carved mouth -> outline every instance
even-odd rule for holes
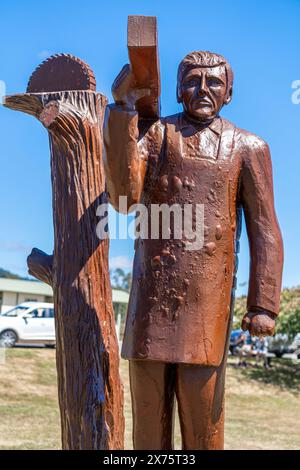
[[[212,107],[212,105],[209,101],[203,100],[199,100],[194,103],[194,106],[198,108],[201,107],[201,108],[204,107]]]

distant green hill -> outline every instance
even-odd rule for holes
[[[299,333],[300,333],[300,286],[295,286],[297,287],[283,289],[281,296],[280,313],[276,323],[276,333],[286,333],[292,337]],[[235,302],[234,317],[234,321],[233,328],[240,328],[242,318],[246,311],[246,296],[236,298]]]
[[[27,280],[28,278],[20,276],[4,269],[2,268],[0,268],[0,278],[15,279],[25,279]]]

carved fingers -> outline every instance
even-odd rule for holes
[[[113,83],[112,88],[112,93],[115,103],[125,105],[129,109],[134,110],[136,102],[141,98],[145,96],[150,95],[150,89],[146,88],[137,88],[130,64],[126,64],[116,78]]]
[[[275,332],[275,320],[276,316],[270,312],[265,311],[257,312],[252,312],[250,311],[245,314],[242,321],[242,329],[247,332],[247,329],[252,336],[256,336],[260,337],[265,336],[273,336]]]

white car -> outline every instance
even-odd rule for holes
[[[50,303],[30,302],[25,302],[0,315],[0,345],[6,347],[14,347],[16,343],[42,343],[46,345],[55,345],[54,305]]]

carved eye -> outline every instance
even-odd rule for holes
[[[207,85],[210,87],[219,87],[223,84],[222,83],[219,79],[215,78],[208,78],[207,81]]]
[[[189,88],[197,86],[197,80],[195,79],[190,79],[184,82],[184,87]]]

